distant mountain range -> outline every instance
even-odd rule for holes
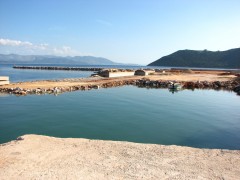
[[[232,49],[225,51],[216,51],[216,52],[205,50],[201,51],[193,50],[180,50],[171,54],[167,56],[165,56],[147,65],[150,66],[160,66],[181,67],[193,67],[214,68],[235,68],[239,69],[240,67],[240,48],[235,48],[237,49]]]
[[[3,64],[10,64],[8,63],[17,64],[70,64],[89,65],[112,65],[119,64],[105,58],[100,57],[88,56],[81,56],[69,57],[71,56],[65,57],[56,56],[40,55],[22,55],[12,54],[6,55],[4,54],[0,54],[0,63]]]

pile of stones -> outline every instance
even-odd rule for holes
[[[143,79],[136,81],[136,85],[140,87],[144,87],[159,88],[167,88],[173,83],[178,83],[182,84],[182,88],[185,89],[204,89],[227,90],[236,92],[239,96],[240,94],[240,82],[238,81],[215,81],[211,82],[205,81],[189,82],[173,81],[153,81],[146,79]]]

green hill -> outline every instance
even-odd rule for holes
[[[167,56],[165,56],[149,64],[148,66],[160,66],[181,67],[194,67],[215,68],[235,68],[239,69],[240,67],[240,48],[235,48],[237,49],[232,49],[225,51],[216,51],[216,52],[204,50],[203,51],[191,50],[180,50],[171,54]]]

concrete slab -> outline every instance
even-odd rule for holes
[[[11,83],[8,81],[0,81],[0,85],[6,85]]]
[[[9,81],[9,77],[7,76],[0,76],[0,81]]]

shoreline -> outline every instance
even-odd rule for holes
[[[39,135],[25,135],[14,141],[0,145],[0,177],[4,179],[61,179],[114,179],[137,179],[141,178],[146,179],[168,178],[173,179],[238,179],[240,176],[240,150],[203,149],[171,145],[144,144],[138,143],[116,141],[94,140],[78,138],[58,138]]]
[[[57,94],[74,91],[81,90],[87,90],[103,88],[107,88],[128,85],[132,85],[140,87],[155,88],[167,88],[172,82],[179,83],[183,86],[183,89],[207,89],[224,90],[233,91],[240,95],[240,78],[234,75],[229,74],[224,71],[202,71],[195,70],[190,73],[185,73],[173,70],[173,72],[164,74],[162,73],[155,73],[154,75],[142,76],[132,76],[120,77],[108,78],[100,77],[78,78],[72,78],[57,80],[44,80],[28,82],[24,82],[12,83],[8,85],[4,85],[0,86],[0,92],[5,93],[18,95],[39,94]]]
[[[40,135],[24,135],[15,140],[0,145],[0,175],[1,179],[141,179],[239,179],[240,175],[240,150],[214,149],[198,148],[182,146],[138,143],[122,141],[100,140],[95,140],[79,138],[59,138]],[[158,74],[143,76],[135,76],[112,78],[95,77],[87,78],[72,78],[57,80],[47,80],[27,82],[21,82],[0,86],[0,93],[6,93],[21,96],[34,94],[38,95],[49,94],[56,94],[80,90],[86,90],[115,87],[129,85],[147,88],[167,88],[172,82],[179,83],[183,86],[183,89],[209,89],[234,91],[240,96],[240,82],[239,78],[221,71],[194,71],[194,73],[182,73],[177,71],[170,74]]]

